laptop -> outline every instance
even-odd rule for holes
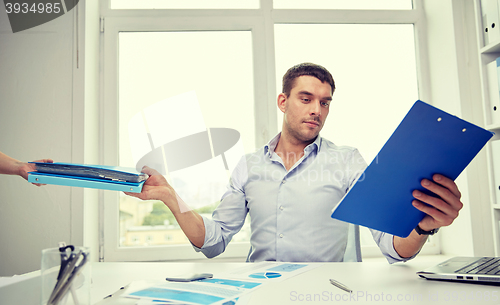
[[[476,283],[496,283],[500,284],[500,257],[454,257],[439,264],[433,267],[417,272],[420,277],[432,280],[442,280]]]

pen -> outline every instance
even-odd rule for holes
[[[330,283],[335,286],[349,293],[352,293],[352,290],[343,284],[333,279],[330,279]]]
[[[105,299],[110,298],[115,296],[119,293],[123,291],[124,291],[124,289],[128,288],[129,285],[128,285],[121,287],[121,288],[112,294],[111,294],[107,296],[103,298]]]

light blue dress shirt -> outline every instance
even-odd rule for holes
[[[242,228],[248,212],[251,220],[251,248],[246,261],[327,262],[336,262],[343,261],[348,235],[348,223],[331,218],[332,210],[358,179],[363,179],[362,174],[367,165],[357,149],[344,146],[337,146],[331,142],[318,136],[315,141],[305,148],[303,157],[287,171],[280,157],[274,152],[281,134],[279,134],[266,145],[256,152],[243,157],[233,172],[226,192],[223,196],[220,204],[213,213],[212,219],[203,217],[205,228],[205,241],[201,249],[194,246],[196,251],[200,251],[210,258],[217,256],[223,252],[233,236]],[[399,256],[393,247],[393,236],[379,231],[371,230],[375,241],[390,263],[407,260]]]

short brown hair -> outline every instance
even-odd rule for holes
[[[292,88],[295,84],[295,79],[301,76],[307,75],[315,77],[322,82],[326,82],[331,85],[332,95],[335,90],[335,84],[332,76],[328,70],[322,66],[316,64],[310,63],[302,63],[292,67],[287,71],[283,77],[282,84],[282,92],[288,97]]]

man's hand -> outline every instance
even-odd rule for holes
[[[125,194],[134,197],[138,198],[142,200],[160,200],[164,202],[167,206],[174,214],[178,212],[183,212],[190,209],[185,207],[185,203],[178,197],[175,191],[172,186],[168,183],[164,176],[157,171],[149,167],[144,166],[141,172],[148,174],[149,177],[144,184],[141,193],[135,193],[125,192]]]
[[[432,181],[425,179],[420,182],[423,187],[436,195],[436,197],[425,194],[423,192],[416,190],[413,191],[413,195],[416,199],[412,203],[415,208],[427,214],[419,224],[420,228],[425,231],[430,231],[437,228],[450,225],[458,216],[460,210],[464,204],[460,201],[461,195],[455,182],[443,175],[435,174]],[[394,236],[394,248],[401,257],[410,257],[419,252],[427,239],[427,235],[419,235],[414,229],[409,236],[405,238]]]
[[[412,203],[415,208],[427,214],[419,224],[421,229],[427,231],[445,226],[450,226],[458,216],[463,204],[460,200],[461,194],[457,186],[454,181],[442,175],[435,174],[432,181],[425,179],[422,180],[421,185],[425,188],[438,196],[439,197],[434,197],[417,190],[413,191],[413,195],[416,199]]]
[[[128,196],[136,197],[142,200],[162,200],[163,196],[168,196],[172,187],[168,183],[166,179],[158,172],[150,167],[144,166],[142,172],[147,174],[149,177],[144,184],[141,193],[133,193],[125,192]]]
[[[196,246],[200,248],[204,245],[205,233],[204,223],[202,217],[197,213],[189,208],[176,193],[174,189],[169,185],[167,181],[160,173],[153,169],[146,166],[144,166],[141,172],[148,174],[149,177],[144,184],[141,193],[133,193],[125,192],[125,194],[144,200],[161,200],[171,211],[183,231],[191,242]]]

